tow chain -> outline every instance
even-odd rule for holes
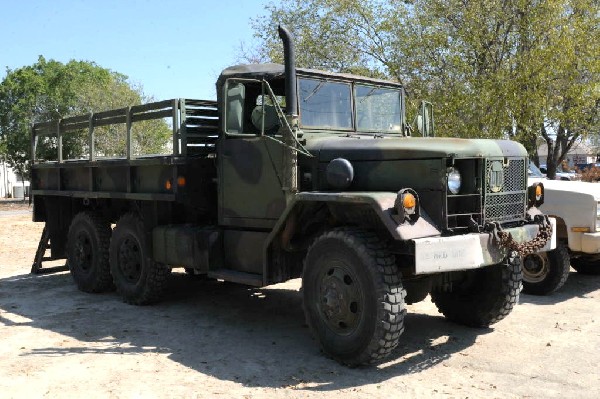
[[[514,240],[511,233],[504,231],[502,231],[498,223],[495,223],[494,235],[495,235],[501,247],[518,252],[518,256],[524,256],[535,252],[545,246],[547,242],[552,236],[552,225],[546,215],[542,216],[538,215],[534,218],[541,225],[537,234],[532,240],[523,243],[519,243]]]

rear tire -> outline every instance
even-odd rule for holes
[[[326,232],[317,238],[309,249],[305,261],[303,277],[303,294],[304,310],[308,326],[325,353],[342,363],[351,366],[376,362],[389,354],[397,345],[404,328],[403,322],[406,311],[404,300],[405,292],[402,287],[394,256],[387,251],[382,243],[374,233],[353,229],[342,228]]]
[[[486,327],[499,321],[506,317],[518,302],[522,281],[522,274],[520,258],[513,251],[499,264],[465,272],[465,278],[462,282],[454,284],[452,291],[448,292],[435,290],[431,293],[431,297],[440,312],[449,320],[472,327]]]
[[[170,271],[165,265],[152,260],[148,244],[143,223],[137,214],[129,213],[120,218],[114,230],[110,244],[110,266],[117,292],[121,295],[125,302],[136,305],[144,305],[154,303],[161,299],[166,281]]]
[[[594,261],[584,258],[580,257],[578,258],[572,258],[570,261],[573,268],[579,273],[589,275],[600,275],[600,261],[596,260]]]
[[[114,290],[109,263],[109,246],[111,235],[110,224],[99,216],[91,212],[79,212],[72,220],[67,237],[67,264],[78,289],[84,292],[96,293]]]
[[[564,245],[559,243],[556,248],[552,251],[527,255],[523,260],[523,293],[535,295],[547,295],[557,290],[563,286],[567,279],[570,271],[570,263],[568,250]]]

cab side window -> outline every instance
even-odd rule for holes
[[[285,103],[285,99],[277,94],[274,100],[266,92],[263,88],[261,81],[239,81],[231,80],[227,82],[226,90],[225,109],[225,129],[228,134],[246,134],[250,135],[273,134],[277,132],[279,128],[280,122],[274,101],[278,102],[280,106]]]
[[[252,114],[256,106],[256,102],[262,91],[262,85],[260,81],[240,81],[230,80],[227,84],[225,107],[225,124],[226,132],[230,134],[243,134],[256,135],[261,133],[260,128],[256,128],[252,122]]]

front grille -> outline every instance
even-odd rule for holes
[[[526,184],[525,159],[510,159],[507,166],[503,160],[498,160],[490,159],[486,160],[485,186],[484,211],[484,220],[489,221],[508,222],[524,219],[526,208]],[[503,184],[498,192],[494,192],[490,179],[493,162],[502,161],[503,180]]]
[[[495,195],[486,197],[485,214],[485,219],[489,221],[499,221],[499,222],[523,219],[524,215],[524,207],[526,195],[523,191],[523,193],[505,194]]]

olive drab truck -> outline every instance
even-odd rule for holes
[[[344,364],[354,365],[377,362],[397,347],[403,329],[406,306],[429,296],[446,318],[470,326],[487,326],[506,317],[518,300],[522,284],[520,254],[551,250],[556,246],[552,222],[536,209],[536,192],[527,192],[527,153],[521,145],[511,141],[434,138],[431,107],[424,103],[417,118],[419,134],[407,124],[404,86],[394,82],[295,67],[293,42],[288,30],[280,27],[286,65],[270,64],[239,65],[224,69],[217,81],[217,101],[177,99],[35,124],[32,128],[33,221],[44,223],[52,258],[65,258],[78,288],[89,293],[116,289],[126,302],[141,305],[157,301],[172,268],[183,267],[192,274],[259,287],[302,277],[302,295],[307,324],[324,352]],[[154,118],[171,118],[170,155],[140,156],[136,151],[135,126]],[[114,124],[126,126],[121,157],[96,152],[97,132]],[[88,155],[83,159],[70,159],[63,148],[71,132],[84,129]],[[42,145],[54,146],[56,159],[35,158]]]

